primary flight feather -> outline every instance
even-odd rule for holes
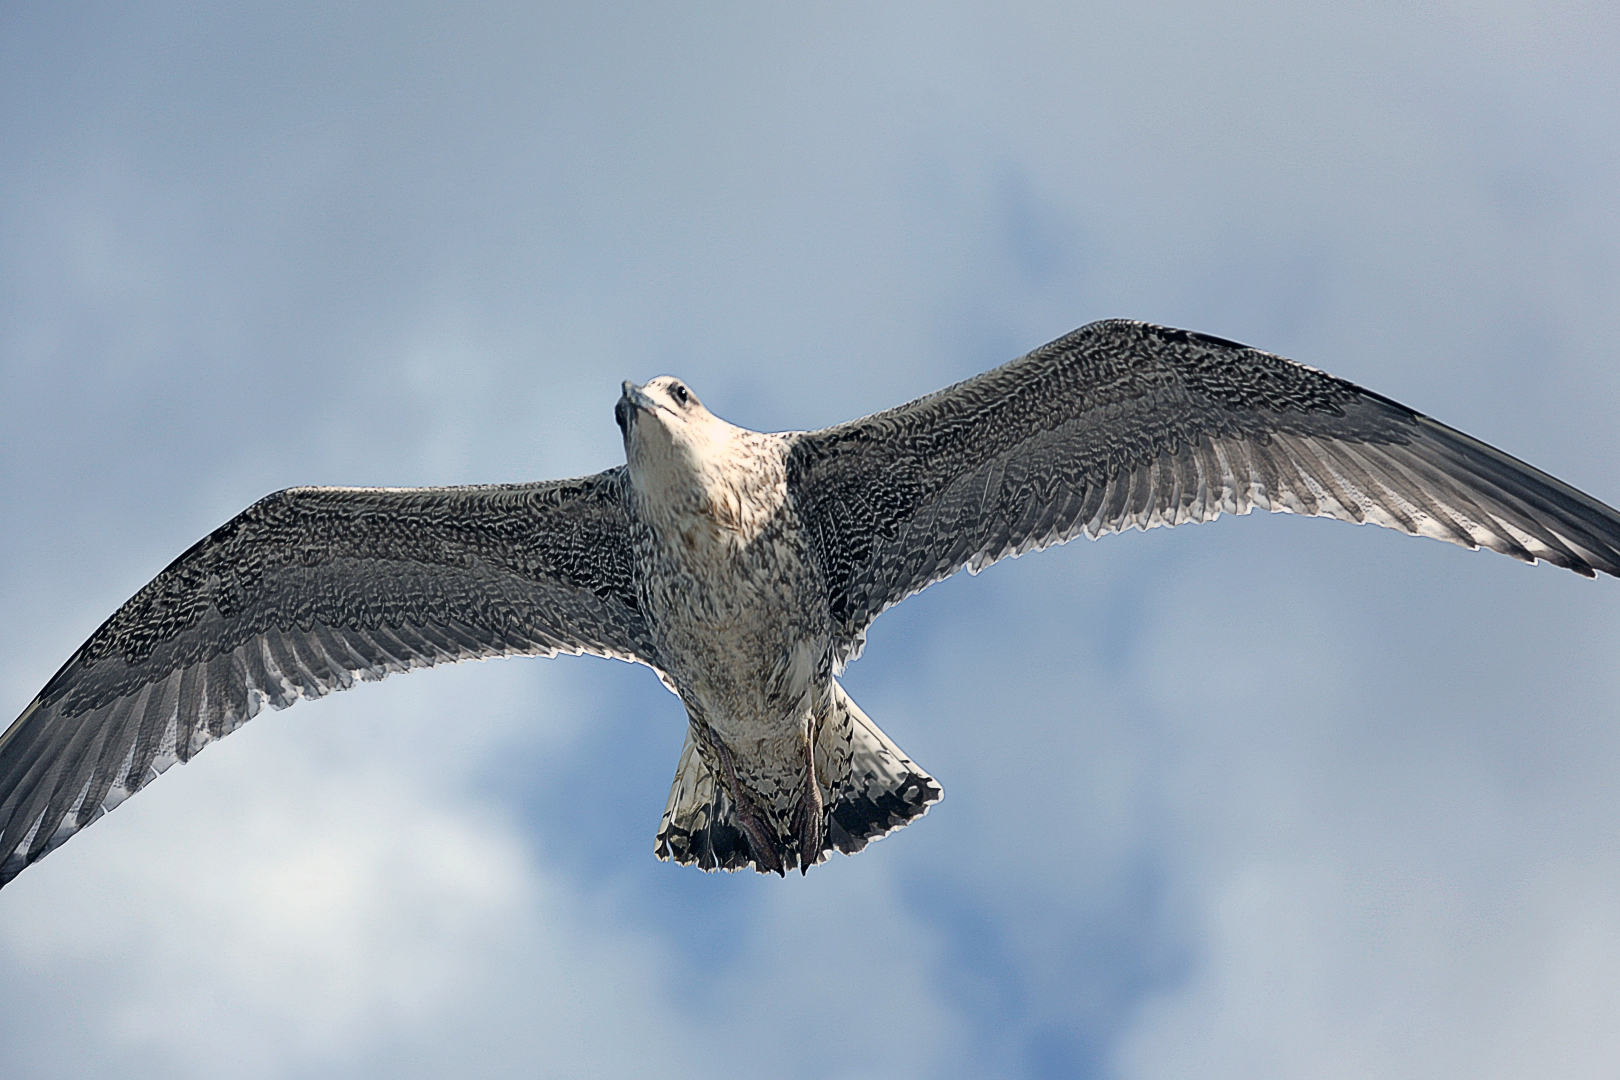
[[[293,488],[264,498],[187,551],[94,632],[0,739],[0,886],[164,771],[270,706],[277,708],[411,668],[499,655],[589,652],[648,664],[687,706],[689,729],[655,845],[658,856],[710,869],[806,870],[835,849],[849,854],[922,814],[942,793],[847,697],[837,680],[880,611],[948,575],[1079,536],[1202,521],[1256,507],[1375,524],[1576,570],[1620,576],[1620,513],[1549,475],[1395,402],[1289,360],[1217,338],[1125,320],[1093,323],[1002,367],[897,408],[817,432],[757,433],[713,417],[680,380],[625,385],[614,414],[624,434],[627,464],[581,479],[518,485],[407,489]]]

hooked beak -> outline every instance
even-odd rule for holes
[[[615,421],[626,437],[638,411],[644,410],[651,411],[659,408],[659,404],[643,392],[641,387],[626,380],[622,383],[622,394],[615,407]]]

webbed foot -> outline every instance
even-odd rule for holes
[[[824,804],[816,774],[814,759],[814,732],[812,728],[805,745],[806,769],[805,791],[795,810],[791,826],[798,845],[799,867],[802,875],[807,873],[809,867],[817,862],[822,852],[825,836],[825,821]]]
[[[737,820],[742,827],[755,862],[760,871],[785,876],[786,870],[775,831],[766,827],[753,802],[741,789],[729,752],[723,743],[717,739],[713,742],[723,765]]]

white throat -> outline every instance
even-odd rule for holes
[[[680,535],[686,543],[719,542],[732,545],[751,542],[785,501],[785,472],[777,455],[768,452],[772,437],[734,426],[709,414],[690,420],[667,420],[654,411],[638,415],[625,446],[633,495],[643,516],[661,532]]]

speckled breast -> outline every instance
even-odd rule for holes
[[[701,522],[674,536],[646,527],[645,546],[638,544],[643,611],[650,613],[654,636],[667,671],[693,711],[735,750],[745,750],[744,743],[798,729],[813,706],[813,693],[828,677],[828,640],[831,627],[826,598],[811,570],[800,535],[781,516],[747,541],[727,535],[725,527]]]
[[[649,616],[663,665],[691,710],[733,749],[746,754],[762,740],[776,740],[801,731],[818,693],[826,690],[831,622],[825,595],[801,536],[782,499],[743,530],[703,512],[656,524],[641,519],[634,528],[641,605]]]

